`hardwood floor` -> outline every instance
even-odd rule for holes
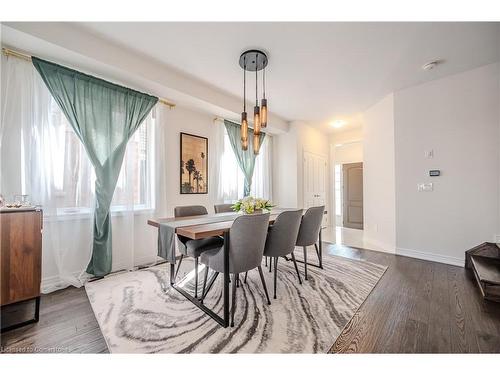
[[[483,301],[471,273],[463,268],[405,257],[358,249],[339,247],[333,244],[331,253],[387,265],[388,269],[370,295],[341,334],[330,351],[336,353],[500,353],[500,303]]]
[[[479,353],[500,352],[500,303],[484,302],[471,275],[463,268],[372,251],[337,245],[329,244],[324,246],[324,251],[336,255],[388,265],[388,269],[377,285],[332,347],[331,353]],[[84,289],[68,288],[42,297],[39,323],[2,334],[1,339],[1,352],[61,352],[104,353],[108,351]]]

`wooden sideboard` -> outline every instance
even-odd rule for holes
[[[41,209],[9,210],[4,208],[0,213],[0,246],[1,250],[0,263],[1,277],[0,284],[0,305],[3,306],[29,300],[35,300],[35,311],[33,319],[17,323],[8,327],[2,327],[2,332],[38,321],[39,316],[40,296],[41,270],[42,242],[42,227],[43,217]]]

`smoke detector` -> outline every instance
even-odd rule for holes
[[[438,60],[440,59],[436,60],[435,60],[428,62],[422,66],[422,69],[428,71],[434,69],[435,67],[443,62],[443,60]]]

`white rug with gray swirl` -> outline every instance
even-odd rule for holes
[[[224,329],[180,294],[169,286],[169,264],[164,264],[136,271],[117,274],[86,284],[86,290],[94,312],[109,349],[113,353],[326,353],[386,270],[385,266],[329,255],[324,255],[324,269],[308,267],[309,280],[300,285],[292,262],[280,258],[278,268],[277,299],[272,299],[273,281],[272,273],[263,268],[272,304],[268,306],[257,269],[249,272],[246,284],[242,282],[237,290],[235,327]],[[222,278],[220,274],[205,300],[205,304],[222,315]],[[178,276],[185,289],[192,290],[194,283],[194,261],[184,259]],[[200,291],[205,270],[200,265]],[[299,269],[303,277],[303,265],[299,263]]]

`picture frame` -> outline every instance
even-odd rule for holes
[[[181,132],[180,135],[180,194],[208,194],[208,138],[188,133]]]

